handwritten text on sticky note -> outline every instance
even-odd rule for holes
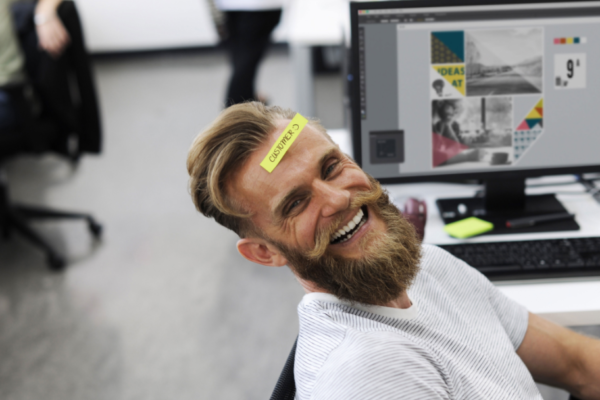
[[[260,165],[267,171],[271,173],[279,163],[290,147],[304,128],[308,121],[305,117],[297,113],[276,141],[265,158],[263,160]]]

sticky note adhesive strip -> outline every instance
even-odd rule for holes
[[[261,163],[260,165],[267,171],[271,173],[279,163],[290,147],[304,128],[308,121],[305,117],[297,113],[286,128],[284,130]]]

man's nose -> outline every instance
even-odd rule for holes
[[[331,185],[327,182],[317,181],[314,185],[315,194],[318,196],[321,207],[321,213],[323,217],[330,217],[341,211],[348,209],[351,196],[349,191]]]

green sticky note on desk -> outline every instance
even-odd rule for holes
[[[474,236],[493,230],[494,226],[492,223],[483,220],[475,217],[470,217],[465,219],[448,224],[443,229],[450,235],[457,238],[466,238]]]

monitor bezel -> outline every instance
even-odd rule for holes
[[[403,8],[401,9],[416,8],[466,6],[538,4],[572,3],[564,0],[508,0],[504,1],[494,0],[405,0],[401,1],[365,2],[350,2],[351,44],[351,71],[353,78],[350,83],[351,104],[352,138],[354,159],[362,168],[362,149],[360,108],[359,69],[359,53],[353,49],[358,49],[358,38],[356,34],[358,27],[358,10],[365,10]],[[518,169],[484,172],[456,172],[441,174],[434,173],[421,175],[390,177],[385,178],[374,177],[384,184],[426,182],[451,182],[472,180],[527,178],[552,175],[578,174],[600,172],[600,149],[599,151],[599,164],[569,167],[551,167],[531,169]],[[597,2],[597,0],[577,0],[578,3]]]

